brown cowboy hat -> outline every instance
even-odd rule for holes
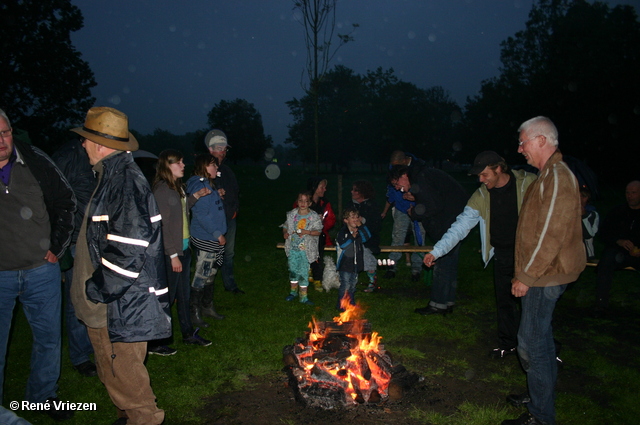
[[[136,151],[139,147],[138,140],[129,132],[128,125],[128,117],[123,113],[113,108],[107,107],[93,107],[87,113],[84,126],[72,129],[72,131],[89,140],[112,149],[127,151]]]

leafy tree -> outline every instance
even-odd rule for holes
[[[604,178],[616,175],[628,179],[637,165],[631,156],[619,154],[627,151],[640,131],[640,81],[637,74],[640,67],[640,23],[633,7],[622,5],[611,8],[605,3],[580,0],[539,0],[532,8],[525,30],[517,33],[502,43],[501,60],[503,64],[500,76],[484,82],[480,94],[467,102],[466,115],[467,136],[477,141],[478,149],[490,148],[505,152],[513,158],[516,154],[515,140],[518,124],[536,115],[547,115],[556,123],[560,132],[560,146],[563,153],[583,158]],[[623,173],[611,173],[609,169],[614,166]]]
[[[243,99],[236,99],[232,101],[222,100],[212,108],[208,115],[208,123],[211,128],[217,128],[224,131],[232,148],[229,152],[228,158],[235,162],[244,158],[248,158],[256,161],[262,159],[266,149],[272,146],[273,142],[271,136],[265,136],[264,131],[261,114],[257,111],[253,104]]]
[[[306,69],[309,81],[309,88],[305,89],[313,101],[313,116],[315,151],[316,173],[318,172],[320,157],[319,149],[320,141],[319,130],[320,126],[319,117],[319,86],[327,71],[331,60],[338,50],[346,43],[353,40],[352,33],[346,34],[338,34],[339,44],[332,49],[332,45],[336,22],[336,8],[337,0],[293,0],[294,10],[300,13],[302,24],[305,30],[305,44],[307,51],[307,60]],[[358,27],[358,24],[353,24],[353,30]]]
[[[84,121],[85,114],[95,101],[90,92],[91,87],[96,85],[92,71],[71,43],[70,33],[83,28],[83,18],[80,10],[68,0],[37,1],[33,0],[0,0],[0,52],[0,107],[6,111],[12,121],[12,126],[28,131],[31,141],[50,152],[69,137],[68,129]]]
[[[320,84],[318,92],[321,132],[319,141],[323,147],[319,161],[346,168],[349,161],[356,159],[368,162],[374,167],[384,161],[394,149],[403,149],[418,152],[428,151],[430,158],[441,159],[449,157],[452,152],[451,147],[455,138],[455,127],[460,108],[441,87],[434,87],[426,90],[418,88],[414,84],[401,81],[394,75],[393,69],[370,71],[364,77],[343,66],[337,66],[328,73]],[[305,97],[287,102],[295,121],[290,127],[288,142],[294,144],[304,159],[310,162],[315,156],[312,142],[314,98],[308,93]]]

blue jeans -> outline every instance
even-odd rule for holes
[[[0,405],[0,424],[5,425],[31,425],[31,423],[24,419],[16,415],[16,414]]]
[[[226,241],[224,258],[221,270],[222,274],[223,284],[226,291],[233,291],[238,288],[234,276],[234,256],[236,232],[237,226],[236,219],[227,220],[227,232],[225,235]]]
[[[339,271],[339,275],[340,285],[338,295],[337,309],[342,310],[340,305],[341,301],[345,294],[348,294],[350,298],[350,304],[355,306],[355,298],[356,286],[358,277],[358,273],[353,272]]]
[[[555,425],[555,389],[557,377],[556,348],[554,342],[552,328],[552,318],[556,303],[566,288],[567,284],[558,286],[540,287],[531,287],[522,299],[522,309],[521,320],[518,335],[518,352],[522,366],[527,375],[527,383],[531,402],[527,404],[528,411],[538,419],[550,425]]]
[[[50,397],[56,397],[57,384],[60,374],[61,352],[61,274],[59,265],[55,263],[47,263],[41,266],[29,270],[9,271],[0,271],[0,401],[2,397],[2,390],[8,342],[14,307],[18,298],[22,304],[25,315],[30,325],[33,337],[31,360],[30,365],[31,369],[27,385],[25,400],[32,402],[43,402]]]
[[[392,209],[393,225],[391,246],[402,246],[405,242],[407,234],[410,230],[411,220],[409,216],[393,207]],[[402,252],[391,252],[388,257],[389,259],[394,261],[394,265],[389,267],[389,270],[396,271],[396,266],[402,256]]]
[[[72,365],[76,366],[81,364],[90,360],[89,356],[93,353],[93,349],[87,333],[86,327],[76,316],[74,307],[71,300],[70,293],[71,284],[73,279],[73,267],[64,272],[65,280],[64,287],[65,295],[65,301],[64,312],[68,337],[68,342],[69,354]],[[70,248],[72,256],[75,256],[75,244]]]
[[[459,242],[450,252],[437,260],[433,267],[433,277],[431,293],[431,299],[428,305],[441,309],[445,309],[451,306],[455,305],[457,282],[458,264],[460,244]]]

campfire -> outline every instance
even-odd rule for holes
[[[348,295],[341,301],[341,307],[345,311],[331,321],[318,322],[313,319],[304,338],[297,338],[296,343],[285,347],[283,351],[283,358],[291,387],[297,400],[307,406],[313,406],[328,409],[353,406],[364,403],[377,404],[401,398],[403,391],[409,381],[417,381],[415,375],[409,374],[402,365],[394,366],[390,355],[381,343],[382,337],[376,332],[372,332],[370,323],[360,318],[362,311],[358,306],[350,305]]]

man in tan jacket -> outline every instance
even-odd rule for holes
[[[538,179],[530,185],[523,201],[516,234],[515,261],[515,275],[512,281],[512,295],[522,298],[522,311],[517,350],[524,370],[527,374],[527,382],[530,401],[526,404],[528,411],[517,419],[504,421],[502,425],[531,425],[542,424],[555,425],[555,387],[557,375],[556,355],[551,322],[556,302],[569,284],[577,279],[586,265],[586,254],[582,240],[580,196],[578,182],[566,163],[562,162],[562,155],[558,148],[558,131],[551,120],[540,116],[524,122],[519,129],[519,143],[518,152],[525,156],[527,163],[539,169]]]

